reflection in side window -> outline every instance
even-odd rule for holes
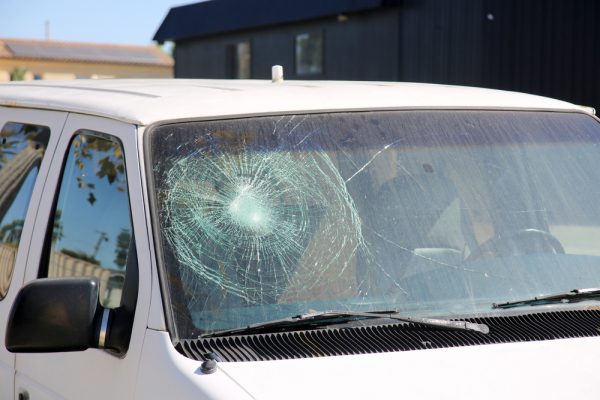
[[[0,132],[0,299],[4,298],[8,291],[13,271],[16,255],[27,210],[41,161],[48,143],[50,132],[48,127],[11,122],[7,122]]]
[[[87,131],[79,131],[70,145],[63,173],[58,200],[54,211],[48,272],[48,277],[79,276],[94,276],[100,279],[100,301],[103,306],[111,308],[119,307],[120,303],[131,239],[131,221],[123,152],[122,146],[117,140],[98,133]]]

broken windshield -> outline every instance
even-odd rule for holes
[[[170,124],[154,128],[150,135],[155,214],[161,268],[171,319],[181,338],[315,311],[396,309],[408,316],[439,316],[491,312],[493,302],[564,291],[575,287],[600,287],[600,173],[599,125],[589,115],[565,113],[477,111],[386,111],[262,117]]]

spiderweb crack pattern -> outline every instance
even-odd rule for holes
[[[166,174],[166,193],[164,216],[167,221],[165,235],[177,258],[182,269],[182,275],[194,280],[197,287],[213,287],[245,304],[275,303],[288,290],[304,290],[324,283],[319,280],[333,267],[338,275],[343,273],[358,248],[364,244],[358,212],[335,165],[324,151],[250,150],[243,144],[238,148],[216,152],[207,146],[177,160]],[[311,245],[317,236],[323,242]],[[298,281],[298,270],[302,270],[302,281]]]

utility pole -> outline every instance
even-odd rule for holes
[[[99,250],[101,246],[102,242],[108,242],[108,235],[104,232],[99,232],[99,237],[94,247],[94,251],[91,257],[95,259]]]
[[[49,20],[45,20],[45,40],[50,40],[50,22]]]

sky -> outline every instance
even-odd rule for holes
[[[41,0],[0,0],[0,12],[2,16],[0,26],[0,38],[45,39],[45,21],[49,21],[50,40],[93,42],[98,43],[129,44],[146,45],[152,43],[152,38],[171,7],[199,2],[196,0],[61,0],[57,1]]]

